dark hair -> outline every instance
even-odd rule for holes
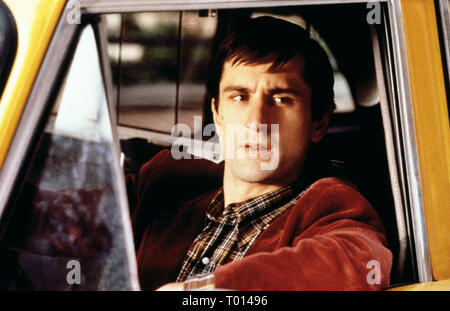
[[[325,52],[315,40],[311,39],[307,31],[301,27],[289,22],[271,17],[265,16],[251,19],[242,27],[228,35],[219,47],[210,69],[207,88],[209,97],[218,99],[218,92],[224,63],[231,60],[233,65],[237,63],[250,64],[260,64],[273,62],[268,71],[275,71],[280,68],[295,56],[299,55],[303,56],[305,63],[303,75],[304,80],[311,87],[311,108],[313,121],[321,119],[328,110],[335,107],[333,86],[334,82],[333,70]]]

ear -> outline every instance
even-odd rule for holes
[[[212,98],[211,101],[211,108],[213,115],[213,120],[216,126],[216,128],[221,126],[222,120],[220,116],[217,108],[216,107],[216,102],[215,98]]]
[[[322,118],[323,119],[317,120],[313,120],[312,122],[312,126],[311,141],[314,143],[318,143],[325,135],[327,131],[329,123],[333,113],[332,109],[328,109],[327,111]]]
[[[213,121],[215,125],[215,131],[218,137],[220,148],[223,155],[224,153],[224,149],[222,135],[222,118],[220,115],[216,106],[216,100],[217,99],[213,98],[211,100],[211,108],[213,116]]]

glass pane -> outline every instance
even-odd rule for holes
[[[179,96],[178,102],[179,106],[177,119],[177,123],[182,123],[188,125],[191,129],[191,134],[195,135],[195,131],[201,131],[201,127],[194,128],[194,116],[203,117],[203,112],[205,104],[207,74],[212,56],[212,46],[217,27],[217,15],[215,11],[206,11],[190,11],[182,12],[181,57],[180,75]],[[206,109],[210,109],[209,104]]]
[[[150,13],[126,14],[121,16],[121,31],[117,33],[117,17],[107,17],[106,21],[109,35],[109,53],[115,79],[115,85],[119,87],[118,95],[118,123],[123,125],[169,133],[175,122],[175,110],[177,94],[178,66],[179,26],[180,12],[153,12]]]
[[[137,283],[133,244],[129,225],[125,224],[127,207],[120,204],[118,178],[113,166],[116,160],[113,156],[112,133],[93,29],[89,25],[83,31],[68,74],[49,120],[21,192],[17,200],[12,219],[8,226],[0,255],[8,261],[0,270],[6,269],[8,277],[1,280],[1,287],[5,289],[28,290],[128,290],[137,288]]]

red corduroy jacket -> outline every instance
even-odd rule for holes
[[[378,290],[388,286],[393,256],[387,246],[383,225],[371,205],[355,188],[352,184],[335,177],[319,179],[311,185],[295,205],[274,220],[260,235],[242,259],[219,267],[215,271],[215,288],[241,290]],[[142,290],[153,290],[166,283],[175,281],[188,249],[203,227],[205,212],[220,182],[220,166],[209,164],[202,160],[184,160],[180,162],[170,158],[170,151],[163,151],[142,167],[138,175],[128,176],[127,185],[131,201],[139,273]],[[197,193],[207,188],[208,193]]]

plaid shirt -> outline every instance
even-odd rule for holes
[[[248,200],[240,203],[230,204],[224,208],[223,190],[221,188],[212,201],[206,213],[204,228],[196,238],[188,251],[178,276],[177,281],[184,281],[202,274],[213,272],[219,266],[242,258],[262,231],[265,230],[272,221],[290,207],[294,205],[297,199],[301,196],[303,192],[299,194],[298,184],[294,183],[281,189]]]

